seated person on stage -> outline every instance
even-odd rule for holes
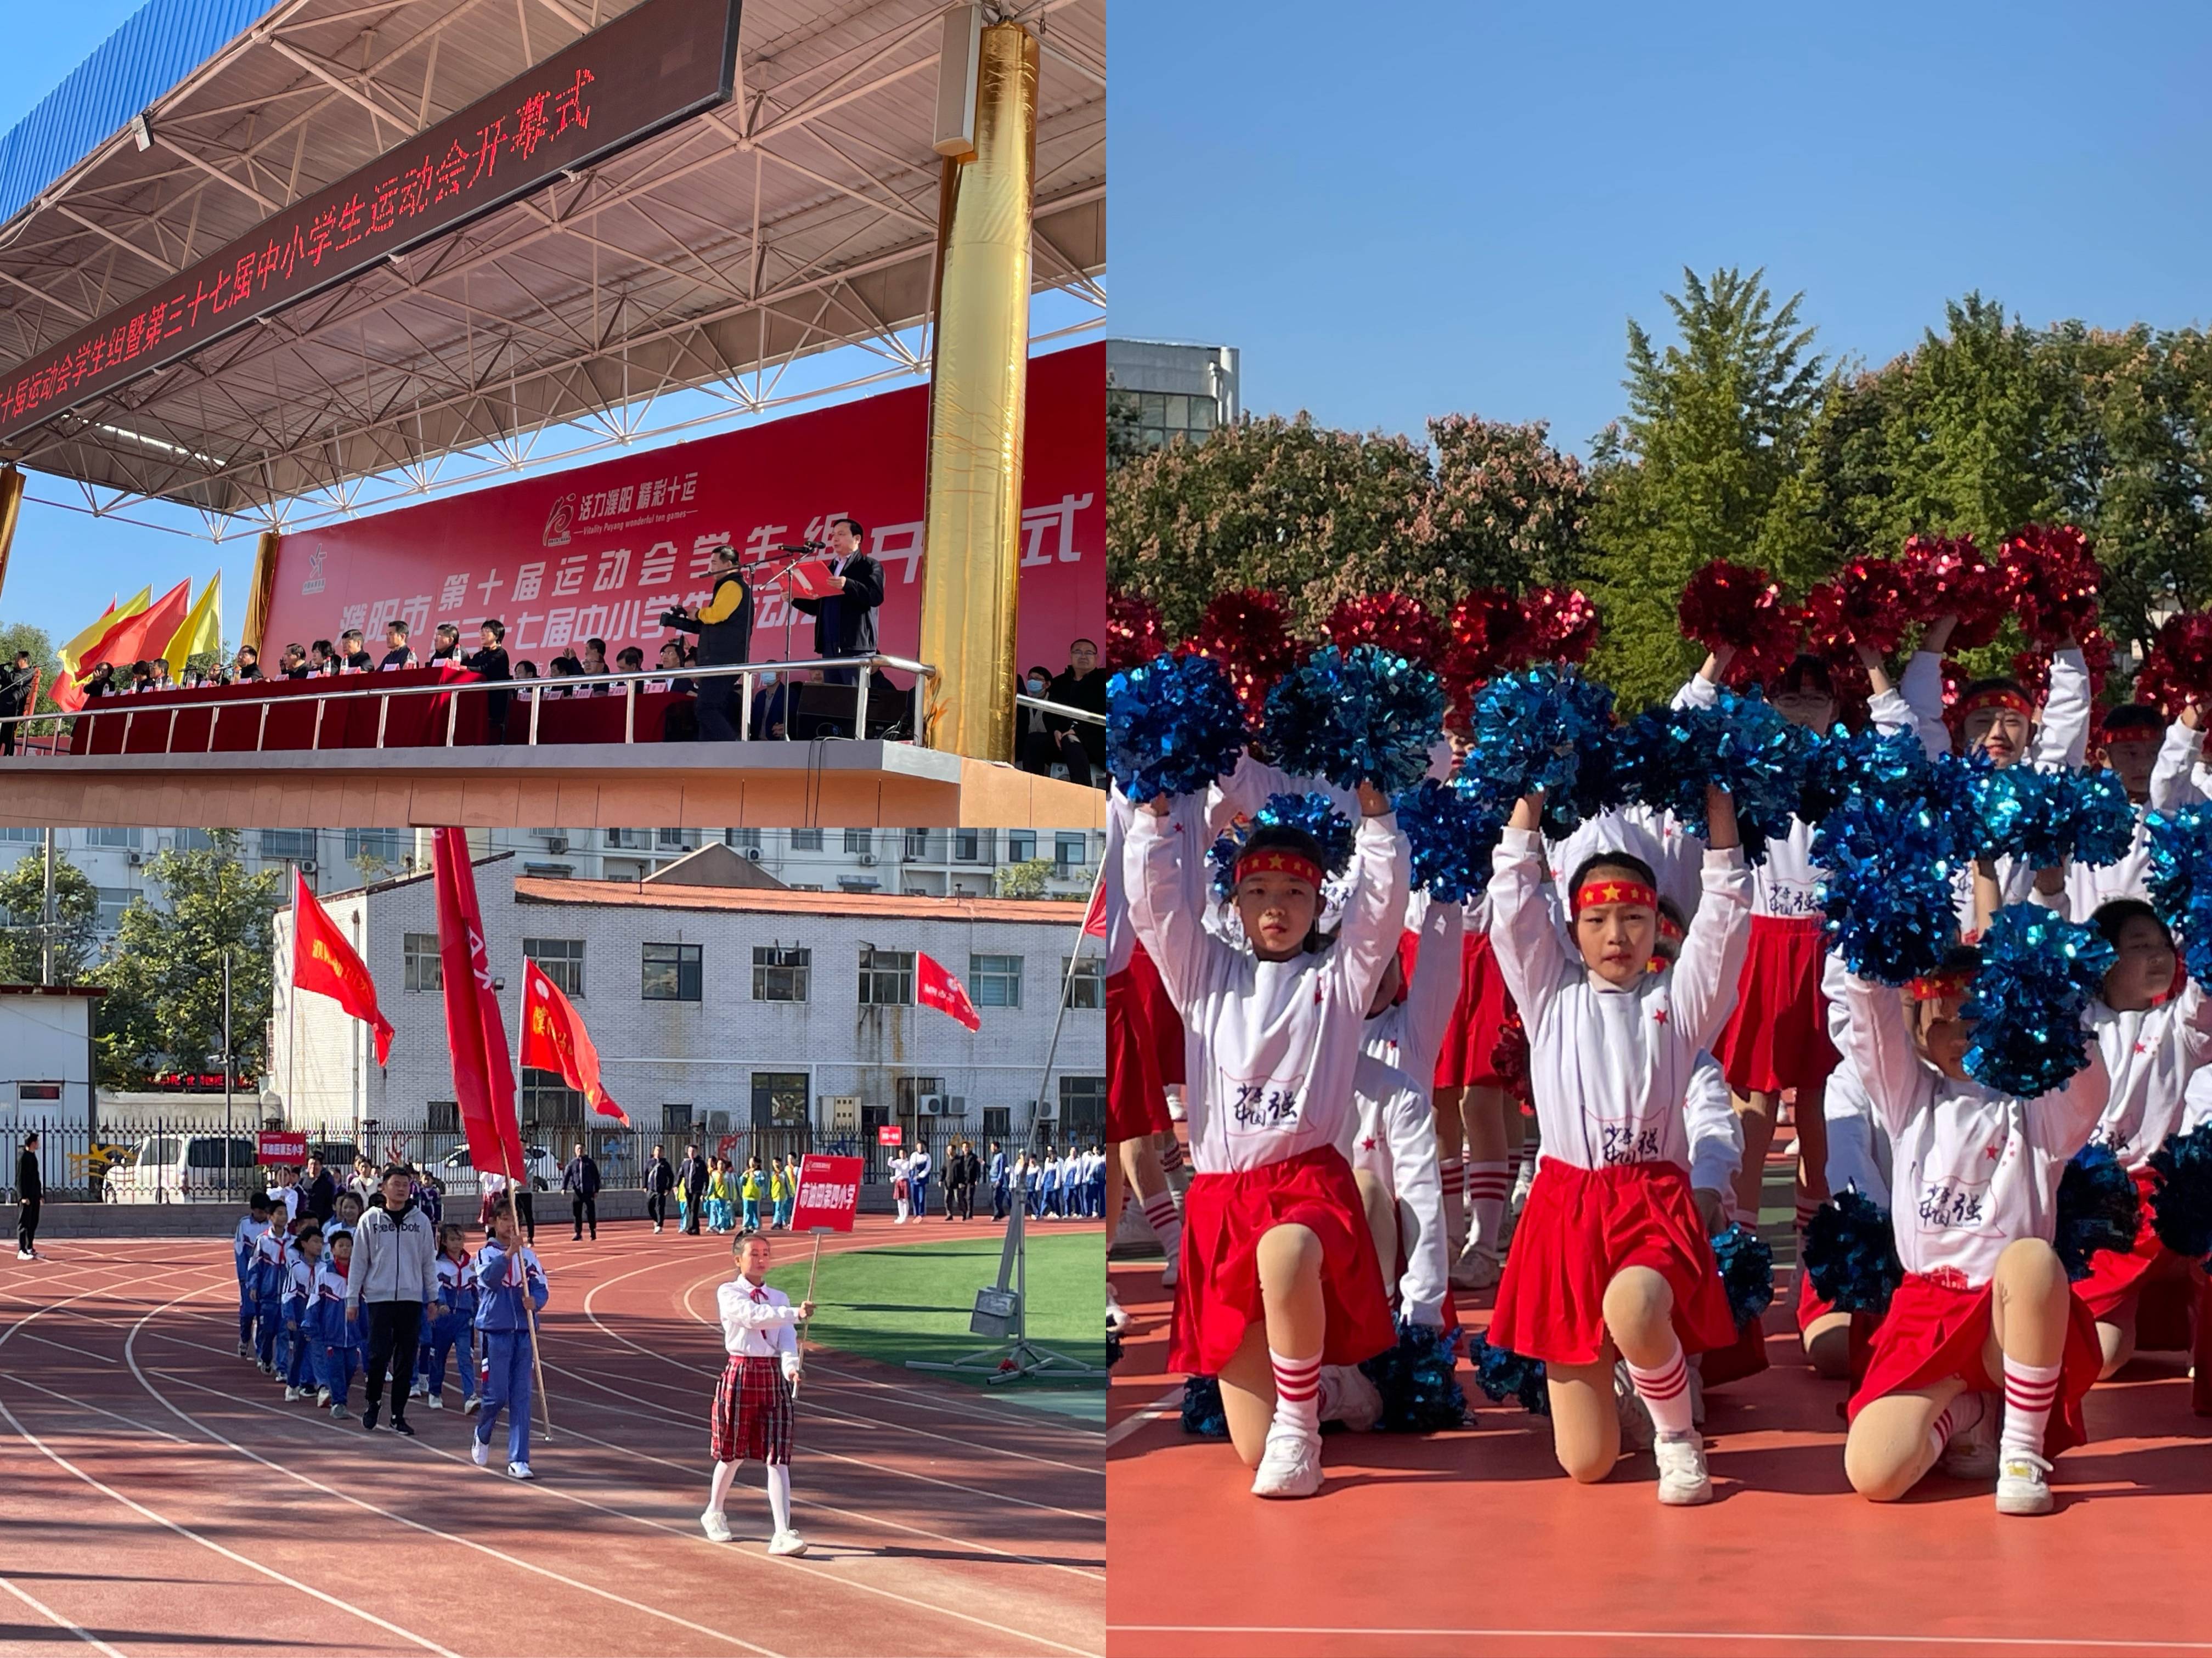
[[[617,654],[616,671],[623,673],[634,674],[644,671],[643,653],[639,647],[628,647]],[[617,686],[617,691],[625,688]]]
[[[149,664],[142,659],[132,664],[131,671],[131,681],[128,689],[128,694],[137,694],[151,689],[151,671]]]
[[[433,652],[429,659],[429,665],[445,664],[456,667],[464,665],[458,626],[450,623],[441,623],[434,630]]]
[[[287,679],[301,679],[309,677],[307,653],[304,647],[295,642],[287,645],[280,656],[278,673],[280,677]]]
[[[410,647],[408,625],[404,621],[395,618],[387,623],[386,629],[386,652],[379,666],[384,670],[410,669],[419,665],[417,658]]]
[[[252,646],[242,646],[237,653],[231,675],[233,682],[240,683],[262,681],[264,675],[259,666],[258,649]]]
[[[366,650],[363,634],[357,629],[348,629],[342,634],[337,658],[339,672],[362,672],[370,671],[376,665]]]
[[[1059,757],[1059,738],[1051,720],[1041,710],[1019,707],[1018,710],[1018,757],[1022,768],[1034,774],[1048,775],[1054,762]],[[1043,665],[1032,665],[1024,676],[1024,690],[1028,695],[1048,699],[1054,676]]]
[[[311,677],[336,673],[337,665],[337,650],[331,641],[325,639],[314,641],[310,647],[307,664]]]
[[[548,679],[563,681],[577,677],[582,671],[580,661],[572,654],[564,652],[552,659],[549,664]],[[582,693],[571,688],[563,686],[548,690],[544,695],[549,698],[563,698]]]
[[[877,609],[884,603],[884,586],[881,563],[859,550],[864,529],[858,520],[848,517],[834,519],[827,532],[831,593],[822,598],[793,598],[791,608],[816,617],[815,653],[824,659],[872,655],[878,649]],[[858,683],[858,669],[841,668],[824,671],[825,683],[850,684]]]
[[[586,640],[579,671],[585,676],[603,676],[610,671],[605,655],[605,641],[596,638]],[[580,694],[595,695],[608,694],[611,688],[605,685],[596,685],[581,689]]]
[[[1099,665],[1097,643],[1087,638],[1078,638],[1070,644],[1070,666],[1053,680],[1048,698],[1066,706],[1103,715],[1107,710],[1107,683],[1109,677]],[[1064,719],[1048,719],[1047,725],[1059,735],[1059,756],[1067,768],[1070,780],[1089,786],[1093,772],[1105,768],[1105,726]]]
[[[788,716],[795,711],[795,685],[771,671],[760,676],[751,705],[750,730],[755,738],[781,739],[788,735]]]
[[[672,691],[689,694],[693,689],[691,683],[681,677],[685,663],[684,648],[680,641],[668,640],[661,645],[659,653],[657,667],[661,677],[645,682],[647,691]]]
[[[81,683],[86,697],[114,695],[116,689],[114,682],[115,671],[113,664],[102,663],[94,669],[90,677]]]
[[[177,688],[175,683],[171,677],[166,659],[157,658],[148,661],[148,680],[143,689],[149,690],[165,690]]]
[[[517,681],[535,680],[540,678],[540,672],[534,660],[525,659],[514,664],[514,677]]]

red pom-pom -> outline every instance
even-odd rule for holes
[[[1579,590],[1546,587],[1531,590],[1522,599],[1529,659],[1579,664],[1586,660],[1597,644],[1601,624],[1595,605]]]
[[[1917,617],[1926,623],[1948,613],[1958,619],[1949,642],[1955,648],[1973,648],[1993,641],[2006,613],[2006,582],[2002,571],[1988,563],[1970,536],[1954,537],[1915,535],[1906,540],[1899,562],[1910,586]]]
[[[2046,701],[2049,694],[2051,660],[2050,653],[2039,648],[2016,653],[2010,664],[2012,675],[2027,694],[2031,701],[2039,707]]]
[[[2083,655],[2089,679],[2093,700],[2101,699],[2116,653],[2112,640],[2100,627],[2094,626],[2081,637],[2079,643]]]
[[[2020,618],[2024,631],[2038,644],[2054,646],[2069,638],[2081,640],[2096,623],[2102,572],[2081,531],[2073,526],[2029,525],[2003,543],[1996,560],[2004,574],[2007,601]]]
[[[1323,629],[1332,644],[1346,652],[1357,645],[1370,644],[1425,665],[1436,666],[1444,656],[1444,633],[1441,623],[1424,604],[1402,594],[1385,593],[1343,601],[1328,615]]]
[[[1109,672],[1120,672],[1147,662],[1168,650],[1159,607],[1141,595],[1109,592],[1106,607],[1105,665]]]
[[[2160,651],[2154,647],[2148,653],[2134,680],[2133,700],[2157,708],[2170,720],[2178,716],[2191,698],[2177,679],[2172,665]]]
[[[1256,716],[1262,711],[1267,692],[1278,679],[1297,665],[1302,653],[1290,629],[1279,600],[1273,592],[1243,588],[1218,594],[1207,608],[1188,644],[1188,649],[1219,661],[1248,714]]]
[[[1850,561],[1838,574],[1836,584],[1841,595],[1841,624],[1850,641],[1886,656],[1896,649],[1917,610],[1911,586],[1901,567],[1887,559],[1861,558]]]
[[[1956,705],[1966,685],[1972,683],[1974,677],[1957,659],[1947,655],[1941,665],[1942,693],[1942,706],[1947,717]]]
[[[1791,619],[1802,633],[1806,650],[1833,664],[1856,660],[1850,635],[1844,618],[1844,597],[1838,584],[1826,581],[1809,587],[1802,602],[1791,609]]]
[[[1455,687],[1474,687],[1522,665],[1528,649],[1527,619],[1518,599],[1501,587],[1476,588],[1452,607],[1447,623],[1448,639],[1444,671]]]
[[[1797,634],[1779,586],[1765,570],[1716,559],[1701,568],[1686,586],[1678,608],[1678,621],[1684,635],[1717,654],[1726,649],[1734,652],[1723,677],[1731,687],[1764,683],[1785,668],[1797,650]]]
[[[2212,611],[2174,616],[2161,626],[2136,680],[2138,700],[2155,701],[2171,714],[2186,701],[2212,702]],[[2146,682],[2158,695],[2154,699],[2145,695]]]

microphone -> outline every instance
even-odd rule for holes
[[[827,550],[828,543],[820,541],[809,541],[798,544],[781,544],[774,550],[781,552],[798,554],[805,554]]]

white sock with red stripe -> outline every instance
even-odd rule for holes
[[[780,1533],[791,1530],[790,1511],[791,1496],[790,1471],[787,1464],[769,1463],[766,1467],[767,1491],[775,1530]]]
[[[1661,1435],[1677,1438],[1688,1436],[1693,1429],[1688,1368],[1678,1339],[1669,1357],[1657,1369],[1646,1370],[1629,1362],[1627,1369],[1637,1392],[1649,1409],[1655,1425]]]
[[[1178,1260],[1182,1234],[1182,1219],[1172,1190],[1164,1188],[1141,1199],[1142,1212],[1160,1242],[1167,1259],[1171,1262]]]
[[[1277,1394],[1273,1424],[1311,1437],[1319,1434],[1322,1357],[1318,1354],[1305,1359],[1289,1359],[1270,1349],[1269,1354]]]
[[[1165,1143],[1160,1151],[1160,1161],[1164,1172],[1172,1175],[1182,1167],[1185,1160],[1181,1141],[1175,1134],[1170,1133],[1165,1138]]]
[[[2001,1453],[2007,1455],[2022,1451],[2042,1456],[2047,1420],[2058,1396],[2063,1364],[2057,1363],[2039,1366],[2023,1364],[2008,1354],[2002,1366],[2006,1407],[2001,1437]]]
[[[1467,1207],[1463,1181],[1465,1166],[1462,1157],[1453,1156],[1440,1159],[1438,1168],[1443,1198],[1448,1248],[1455,1251],[1464,1244],[1467,1237]]]
[[[1978,1426],[1986,1406],[1978,1393],[1964,1393],[1958,1396],[1939,1413],[1929,1430],[1932,1457],[1940,1457],[1953,1438]]]
[[[1795,1212],[1795,1228],[1801,1236],[1804,1232],[1813,1217],[1820,1206],[1820,1201],[1801,1194],[1796,1199]]]
[[[1514,1180],[1507,1162],[1468,1161],[1467,1179],[1471,1228],[1470,1242],[1494,1254],[1500,1247],[1504,1212]]]

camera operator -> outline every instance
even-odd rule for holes
[[[699,635],[699,667],[727,666],[748,662],[754,598],[738,568],[738,553],[726,544],[711,553],[709,574],[715,586],[707,603],[682,611],[670,611],[660,617],[664,626]],[[740,683],[734,676],[702,677],[696,682],[696,716],[701,740],[734,741],[738,734],[731,715]]]

